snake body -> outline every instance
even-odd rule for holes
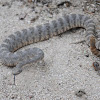
[[[18,31],[13,34],[12,34],[6,39],[3,42],[0,46],[0,58],[2,61],[2,63],[8,66],[16,66],[13,70],[13,74],[15,75],[19,74],[22,70],[21,68],[22,66],[32,62],[35,62],[43,59],[44,57],[44,53],[41,49],[37,48],[31,48],[24,50],[20,51],[16,51],[19,49],[27,45],[37,42],[41,41],[46,40],[52,37],[62,33],[70,29],[78,27],[82,27],[86,29],[86,41],[89,46],[90,44],[91,36],[94,37],[95,37],[95,25],[92,19],[85,15],[79,14],[72,14],[66,15],[66,14],[61,17],[56,19],[57,20],[52,20],[51,22],[40,25],[35,26],[28,29],[24,29],[20,31]]]

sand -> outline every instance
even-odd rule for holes
[[[80,41],[85,39],[85,30],[83,29],[75,29],[66,32],[60,36],[56,36],[48,40],[41,42],[33,44],[23,48],[24,49],[25,48],[32,47],[30,48],[36,47],[40,48],[44,51],[45,57],[44,56],[45,66],[41,66],[37,64],[30,64],[26,66],[23,67],[23,69],[22,73],[16,76],[16,78],[15,85],[13,85],[14,82],[12,72],[12,68],[5,66],[0,63],[0,100],[100,100],[100,77],[94,69],[93,70],[92,64],[95,60],[96,61],[100,59],[98,58],[92,54],[89,48],[86,43],[72,44],[73,43]],[[56,18],[57,14],[51,15],[45,11],[41,13],[39,17],[35,22],[31,23],[30,22],[31,16],[33,16],[35,12],[31,12],[31,8],[27,7],[20,2],[21,1],[14,1],[10,8],[7,6],[2,6],[2,2],[5,2],[2,0],[0,2],[0,45],[4,39],[5,39],[11,34],[22,29],[24,29],[37,25],[41,23],[44,23]],[[99,25],[100,25],[100,23],[98,19],[100,19],[100,15],[98,13],[96,14],[89,14],[84,12],[80,6],[78,7],[74,7],[73,6],[69,7],[59,8],[57,9],[61,15],[63,12],[68,14],[73,13],[77,13],[86,14],[94,19],[94,22]],[[28,14],[24,20],[19,20],[19,15],[22,13],[28,13]],[[80,90],[82,90],[85,92],[83,96],[79,97],[75,93]]]

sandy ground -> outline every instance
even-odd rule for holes
[[[50,39],[46,41],[40,42],[26,47],[24,48],[33,47],[38,47],[42,49],[44,51],[45,55],[44,60],[46,64],[44,65],[46,66],[40,66],[35,64],[31,64],[24,67],[22,73],[16,76],[16,85],[13,85],[13,81],[12,68],[10,68],[1,64],[0,65],[0,100],[100,100],[100,77],[94,69],[93,70],[92,63],[95,61],[99,60],[99,58],[96,58],[91,52],[88,46],[84,43],[74,44],[70,44],[79,41],[84,40],[85,33],[85,29],[75,29],[66,32],[60,36],[57,36]],[[32,26],[34,26],[38,24],[47,22],[51,20],[57,16],[55,13],[52,18],[48,17],[49,16],[47,12],[42,13],[39,18],[39,19],[34,22],[35,23],[30,23],[30,16],[34,14],[29,7],[24,6],[23,7],[21,2],[14,2],[10,8],[7,6],[2,6],[2,3],[0,3],[0,44],[8,36],[14,32],[20,30],[24,28],[28,28]],[[58,9],[60,14],[64,12],[65,13],[80,13],[84,14],[84,13],[80,7],[71,7],[67,8],[60,8]],[[95,23],[97,23],[98,19],[96,18],[100,18],[100,15],[96,14],[93,15],[89,14],[88,15],[94,19]],[[19,15],[22,13],[26,13],[24,12],[28,13],[28,14],[24,20],[19,20]],[[75,95],[77,91],[82,90],[85,92],[83,96],[79,97]]]

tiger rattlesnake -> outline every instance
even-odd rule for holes
[[[44,56],[44,54],[42,50],[38,48],[31,48],[24,50],[20,51],[16,51],[19,49],[27,45],[37,42],[41,41],[46,40],[52,37],[62,33],[70,29],[78,27],[82,27],[86,29],[86,40],[87,44],[91,46],[91,49],[92,52],[97,55],[93,50],[95,44],[93,45],[92,44],[92,40],[95,39],[95,25],[92,19],[85,15],[79,14],[72,14],[68,15],[64,15],[61,17],[48,23],[46,23],[42,25],[37,25],[36,27],[32,27],[28,29],[24,29],[20,31],[18,31],[13,34],[12,34],[6,39],[3,42],[0,46],[0,58],[3,64],[7,65],[8,66],[16,66],[13,70],[13,74],[16,75],[20,73],[21,73],[22,69],[22,65],[23,66],[29,63],[35,62],[41,60],[43,60]],[[93,37],[93,39],[90,38]],[[92,45],[93,47],[92,49]]]

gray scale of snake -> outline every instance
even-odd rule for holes
[[[6,39],[3,42],[0,46],[0,58],[3,64],[7,66],[17,66],[15,67],[14,67],[12,72],[14,76],[22,72],[22,66],[23,66],[30,63],[35,62],[42,60],[43,60],[44,56],[44,52],[40,49],[35,47],[36,48],[31,48],[24,50],[20,51],[16,51],[19,49],[27,45],[41,41],[46,40],[52,37],[60,34],[70,29],[78,27],[82,27],[82,28],[86,29],[86,36],[85,36],[87,44],[89,45],[90,39],[91,36],[95,36],[95,24],[91,18],[85,15],[79,14],[72,14],[66,15],[66,14],[61,17],[56,19],[57,20],[52,20],[51,22],[40,25],[35,26],[28,29],[24,29],[20,31],[18,31],[13,34],[12,34]]]

